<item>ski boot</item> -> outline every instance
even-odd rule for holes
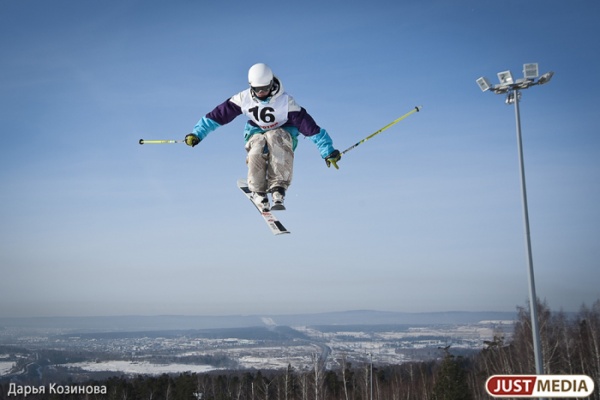
[[[285,189],[281,187],[276,187],[272,189],[272,193],[273,205],[271,208],[273,210],[285,210],[284,202],[285,194]]]
[[[267,193],[263,192],[253,192],[252,195],[252,200],[260,211],[263,212],[268,212],[270,209],[269,199],[268,198]]]

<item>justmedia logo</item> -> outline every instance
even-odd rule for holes
[[[589,377],[585,375],[495,375],[488,378],[485,385],[487,393],[493,397],[500,398],[508,397],[515,398],[536,398],[540,397],[553,398],[579,398],[591,396],[595,387],[594,381]]]

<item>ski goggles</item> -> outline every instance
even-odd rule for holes
[[[271,89],[273,85],[273,83],[272,82],[265,86],[251,87],[255,94],[256,93],[265,92],[269,92]]]

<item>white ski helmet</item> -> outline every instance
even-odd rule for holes
[[[250,68],[248,72],[248,80],[251,87],[263,87],[268,86],[272,83],[274,75],[272,71],[266,64],[262,63],[257,63]]]

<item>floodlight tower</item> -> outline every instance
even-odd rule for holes
[[[515,81],[510,71],[505,71],[497,73],[500,83],[497,85],[492,85],[486,77],[480,77],[476,81],[482,91],[490,91],[496,94],[506,94],[506,104],[515,104],[515,110],[517,138],[521,181],[524,225],[527,254],[530,309],[535,365],[537,374],[544,374],[539,332],[537,306],[537,298],[535,285],[532,252],[531,245],[528,210],[522,144],[520,116],[519,103],[521,95],[520,91],[536,85],[542,85],[548,83],[551,79],[554,73],[550,71],[539,77],[538,63],[531,63],[525,64],[523,69],[524,77]]]

